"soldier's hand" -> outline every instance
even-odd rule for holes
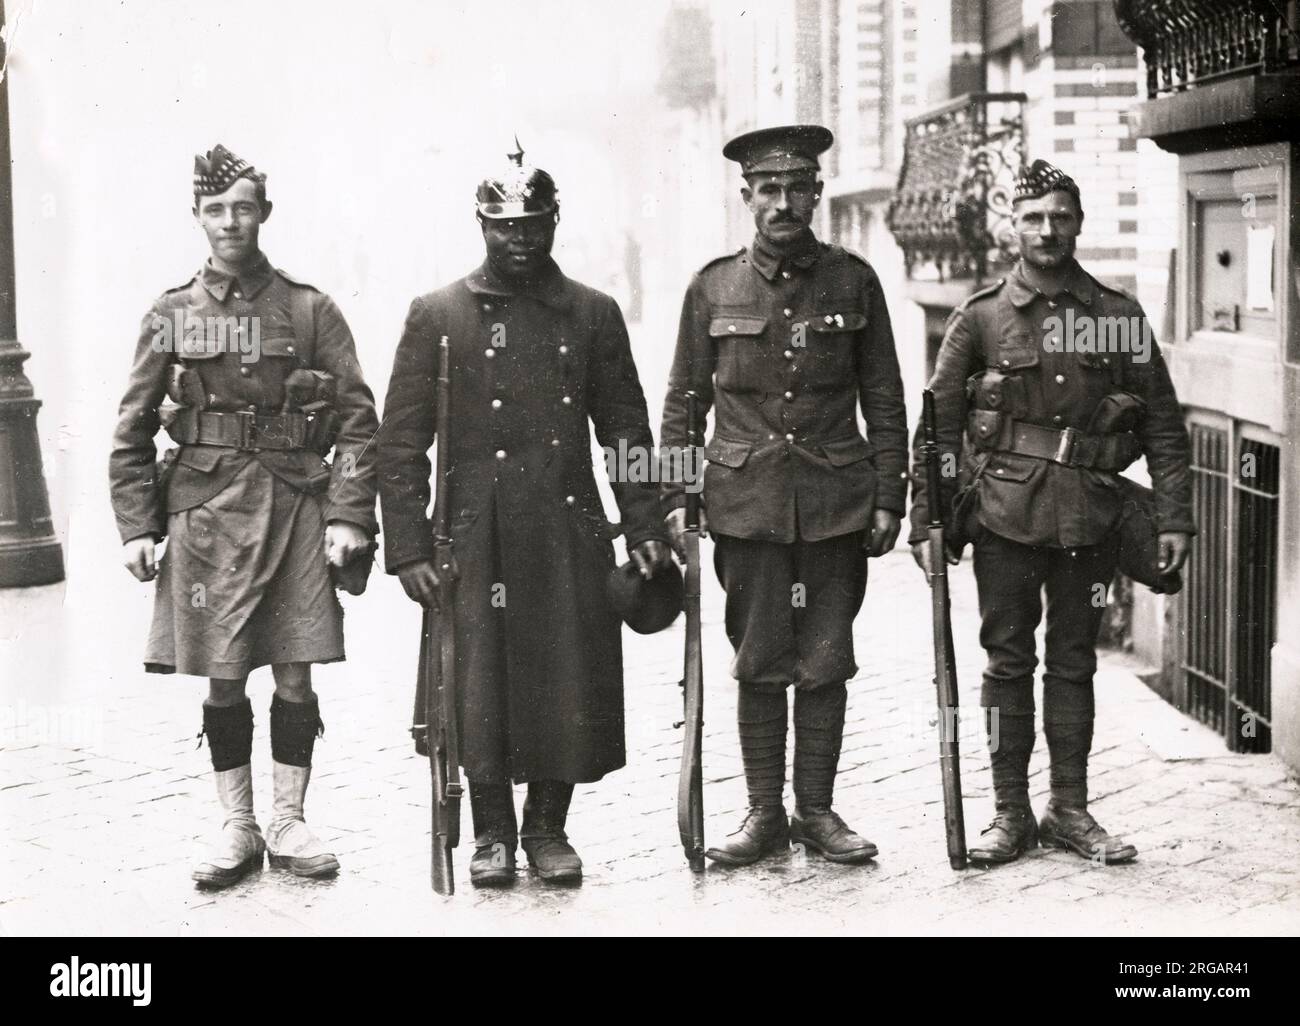
[[[1159,551],[1159,569],[1164,573],[1174,573],[1181,568],[1190,554],[1190,535],[1180,532],[1161,532],[1158,537]]]
[[[927,578],[931,575],[930,546],[928,541],[922,541],[911,544],[912,554],[915,562],[925,573]],[[953,552],[951,548],[946,547],[947,562],[952,565],[960,564],[961,554]]]
[[[126,568],[138,581],[147,582],[152,580],[157,576],[156,545],[153,536],[142,536],[126,542],[123,548],[123,560]]]
[[[669,533],[671,546],[680,558],[684,558],[684,550],[682,540],[685,529],[685,507],[680,507],[668,513],[665,518],[665,523]],[[704,509],[701,505],[699,512],[699,533],[702,538],[708,537],[708,520]]]
[[[647,580],[653,578],[658,571],[670,567],[672,562],[669,547],[662,542],[655,540],[647,540],[640,543],[631,550],[630,557],[642,576]]]
[[[873,524],[868,551],[869,556],[878,557],[891,552],[896,543],[900,528],[900,520],[897,514],[883,509],[875,509],[873,517]]]
[[[332,566],[341,567],[363,552],[368,551],[371,543],[369,535],[357,525],[342,521],[329,523],[325,530],[325,547],[328,561]]]
[[[440,583],[434,564],[430,559],[401,566],[397,571],[397,576],[408,598],[426,607],[433,607],[436,603],[437,590]]]

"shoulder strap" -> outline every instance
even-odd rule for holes
[[[315,322],[315,309],[312,300],[312,289],[291,283],[289,290],[289,301],[292,327],[296,342],[305,349],[305,362],[310,366],[314,365],[316,335]]]

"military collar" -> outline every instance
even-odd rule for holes
[[[214,267],[210,259],[202,266],[199,276],[201,284],[219,303],[224,301],[233,284],[241,293],[243,298],[252,299],[271,282],[275,272],[265,254],[259,253],[257,259],[247,268],[237,275],[230,275]]]
[[[1096,299],[1099,293],[1097,284],[1082,268],[1077,261],[1074,261],[1061,290],[1072,295],[1086,306],[1090,306]],[[1046,295],[1024,280],[1022,273],[1022,265],[1019,262],[1007,277],[1008,296],[1015,307],[1022,308],[1031,303],[1035,298]]]
[[[548,258],[546,265],[537,277],[524,282],[507,281],[495,273],[487,260],[465,278],[467,288],[475,294],[501,296],[527,296],[558,310],[567,309],[573,302],[573,284],[564,275],[553,259]]]
[[[794,267],[804,271],[815,265],[823,250],[811,230],[807,230],[784,252],[779,251],[760,234],[756,234],[750,249],[751,261],[760,274],[770,281],[774,280],[783,267]]]

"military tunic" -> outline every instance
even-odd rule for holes
[[[336,305],[327,296],[277,270],[263,257],[235,278],[206,263],[195,279],[160,296],[143,320],[128,387],[122,401],[110,462],[111,498],[123,542],[146,535],[169,539],[159,569],[153,623],[145,657],[146,669],[239,680],[257,666],[283,662],[326,662],[344,658],[340,607],[330,584],[322,537],[326,523],[339,520],[376,534],[374,454],[370,444],[377,426],[373,398],[362,377],[352,336]],[[157,471],[155,441],[171,368],[177,362],[198,372],[209,411],[274,415],[285,410],[285,380],[296,368],[325,371],[335,378],[340,422],[332,465],[312,450],[253,450],[211,445],[181,445],[163,479]],[[195,335],[180,331],[187,323],[203,326]],[[294,310],[309,312],[306,325]]]
[[[379,445],[380,489],[388,571],[434,556],[433,528],[428,517],[439,339],[446,334],[451,346],[451,531],[459,576],[456,593],[457,693],[463,767],[474,781],[594,781],[625,763],[620,619],[606,600],[606,579],[614,564],[612,538],[623,532],[629,550],[647,539],[665,539],[653,482],[612,480],[623,523],[613,526],[606,521],[593,472],[589,421],[606,450],[652,453],[653,440],[623,318],[613,299],[565,277],[554,263],[528,284],[500,280],[486,263],[466,277],[413,301],[397,350]]]
[[[1188,438],[1173,385],[1139,303],[1095,280],[1075,263],[1059,295],[1047,296],[1027,283],[1017,268],[1005,279],[969,298],[951,317],[931,382],[941,452],[961,457],[961,481],[971,488],[963,530],[973,535],[975,568],[982,618],[981,641],[988,655],[982,703],[1013,714],[1033,714],[1034,636],[1047,597],[1044,716],[1062,723],[1090,720],[1096,639],[1105,606],[1094,601],[1096,585],[1109,586],[1116,566],[1117,522],[1122,507],[1116,471],[1141,452],[1145,454],[1156,497],[1158,530],[1193,533]],[[1108,455],[1107,459],[1076,461],[1066,452],[1062,461],[1021,453],[1011,436],[1019,424],[1052,431],[1075,430],[1084,440],[1061,443]],[[1106,396],[1119,393],[1135,396],[1145,408],[1131,425],[1132,452],[1102,441],[1093,421]],[[917,451],[910,542],[926,539],[930,500]],[[959,481],[945,478],[940,506],[948,519]],[[997,379],[997,388],[977,383]]]
[[[813,687],[845,681],[855,670],[850,626],[863,598],[866,568],[863,544],[876,508],[902,515],[906,488],[906,422],[901,382],[888,311],[878,277],[863,258],[807,234],[782,255],[757,238],[752,246],[708,264],[687,288],[665,406],[661,444],[667,448],[686,444],[686,390],[698,393],[702,414],[713,408],[714,431],[706,447],[702,498],[717,545],[714,558],[727,595],[727,629],[737,653],[731,669],[738,680],[764,685]],[[680,482],[666,482],[663,497],[668,510],[686,501]],[[805,604],[791,601],[795,585],[803,585]],[[858,427],[859,405],[866,420],[866,438]]]

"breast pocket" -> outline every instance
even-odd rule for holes
[[[754,390],[760,387],[762,345],[768,322],[767,318],[748,315],[724,315],[714,316],[710,323],[709,333],[716,349],[716,378],[718,387],[730,391],[743,391]]]
[[[807,358],[804,363],[804,375],[806,383],[815,387],[839,386],[856,374],[856,347],[857,333],[866,328],[867,320],[865,313],[857,310],[837,308],[814,315],[806,323]]]

